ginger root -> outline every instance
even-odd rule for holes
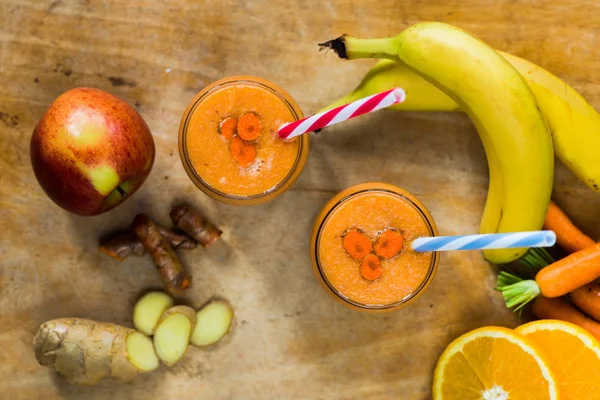
[[[230,330],[233,320],[234,312],[229,303],[221,300],[213,300],[208,304],[196,313],[196,326],[192,334],[191,339],[192,344],[199,347],[208,346],[216,343],[224,337]]]
[[[135,304],[133,314],[133,324],[137,330],[149,336],[154,335],[154,330],[164,312],[175,304],[172,297],[162,292],[150,292],[141,297]]]
[[[152,340],[147,336],[139,332],[135,331],[127,336],[126,343],[127,355],[129,362],[142,372],[151,372],[159,366],[159,360],[154,348]]]
[[[217,240],[221,235],[222,231],[205,219],[203,215],[196,210],[187,205],[178,205],[170,212],[170,216],[175,226],[188,234],[192,238],[205,247],[209,246]]]
[[[54,369],[73,383],[91,385],[106,377],[110,377],[123,381],[130,381],[140,372],[150,371],[158,366],[158,359],[148,337],[134,330],[118,325],[77,318],[62,318],[45,322],[40,327],[34,338],[33,345],[35,356],[40,364]]]
[[[119,261],[121,261],[129,256],[142,256],[146,253],[146,249],[135,233],[131,232],[122,232],[102,243],[99,247],[100,251],[114,258]],[[188,235],[170,230],[159,226],[158,228],[161,235],[168,240],[173,249],[194,249],[197,245],[196,241],[189,237]]]
[[[134,219],[132,225],[132,229],[143,244],[147,252],[151,255],[156,266],[159,272],[163,283],[170,292],[175,292],[182,291],[188,288],[191,282],[191,278],[184,269],[180,262],[178,257],[168,241],[160,232],[156,224],[145,214],[138,214]]]
[[[158,356],[163,363],[168,366],[172,366],[182,358],[186,351],[193,331],[196,323],[196,313],[192,308],[185,306],[176,306],[170,308],[164,312],[154,330],[154,347]]]

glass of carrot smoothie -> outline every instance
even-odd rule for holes
[[[267,202],[282,193],[298,178],[306,162],[309,145],[308,134],[286,141],[279,138],[277,132],[281,125],[303,118],[302,111],[289,94],[276,85],[263,79],[249,76],[236,76],[217,81],[204,88],[192,101],[183,115],[179,132],[179,152],[185,170],[197,187],[212,198],[229,204],[255,204]]]
[[[438,235],[435,223],[426,208],[412,195],[398,187],[381,183],[367,183],[351,187],[338,194],[327,203],[316,219],[311,236],[310,253],[315,274],[326,290],[336,299],[351,308],[363,311],[391,311],[407,304],[417,298],[427,287],[433,278],[439,262],[439,253],[416,253],[410,249],[410,242],[419,237]]]

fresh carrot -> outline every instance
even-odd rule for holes
[[[511,308],[515,307],[515,311],[520,309],[526,304],[541,295],[551,298],[562,296],[600,277],[600,242],[589,247],[572,254],[540,270],[534,280],[524,280],[506,272],[500,272],[496,288],[503,293],[507,307]]]
[[[363,260],[366,256],[372,252],[372,246],[371,242],[367,236],[361,231],[357,229],[350,229],[345,232],[343,236],[343,246],[347,253],[353,258],[359,261]]]
[[[570,255],[542,269],[536,276],[536,281],[539,285],[542,293],[545,297],[556,297],[564,295],[600,277],[600,243],[596,243],[591,246]]]
[[[383,270],[381,266],[381,260],[377,256],[373,254],[369,254],[363,259],[360,269],[360,273],[363,278],[370,281],[374,281],[381,277]]]
[[[259,118],[256,114],[249,112],[251,113],[246,113],[240,116],[238,120],[237,132],[240,137],[245,141],[251,142],[256,140],[260,137],[262,129],[262,125]]]
[[[595,337],[600,340],[600,324],[580,312],[561,298],[553,298],[539,297],[533,302],[532,309],[535,315],[541,319],[555,319],[573,323],[585,329]]]
[[[387,229],[378,237],[374,247],[374,252],[379,256],[384,259],[388,259],[392,258],[396,256],[401,252],[404,243],[404,239],[400,231],[393,229]]]
[[[230,143],[230,148],[232,157],[244,168],[250,166],[256,158],[257,152],[256,147],[251,143],[247,143],[242,140],[239,136],[234,136]]]
[[[228,140],[232,139],[235,135],[237,131],[237,119],[232,117],[227,117],[221,121],[218,127],[219,132],[224,138]]]
[[[554,231],[557,237],[557,242],[560,247],[569,253],[573,253],[591,246],[596,242],[585,234],[575,226],[566,214],[559,208],[557,204],[551,201],[549,205],[543,228]]]
[[[598,321],[600,321],[600,285],[596,283],[590,283],[570,293],[570,297],[572,301],[581,311]]]

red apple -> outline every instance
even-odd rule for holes
[[[155,148],[150,130],[140,115],[123,100],[99,89],[85,88],[75,88],[64,93],[55,100],[35,128],[31,140],[30,151],[33,168],[40,185],[49,197],[62,208],[79,215],[94,215],[110,210],[132,195],[144,181],[150,172],[154,162]]]

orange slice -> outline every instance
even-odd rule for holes
[[[435,371],[432,391],[434,400],[556,400],[560,397],[554,375],[544,357],[543,353],[533,341],[509,329],[500,327],[485,327],[470,332],[458,338],[448,346],[439,359]]]
[[[555,320],[541,320],[522,325],[515,330],[537,343],[544,353],[558,381],[562,400],[600,399],[600,342],[587,331],[576,325],[566,322]]]

